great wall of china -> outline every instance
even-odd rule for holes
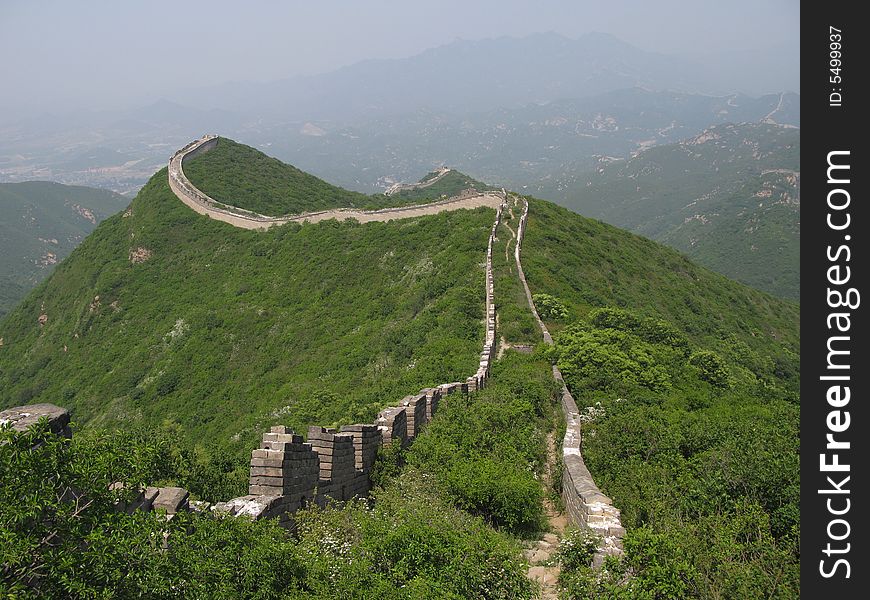
[[[496,208],[496,218],[488,238],[485,274],[486,333],[477,371],[464,381],[445,383],[405,397],[397,405],[381,410],[374,423],[347,425],[337,430],[314,426],[308,428],[307,439],[281,425],[264,434],[261,447],[251,452],[249,494],[210,506],[189,502],[189,494],[181,488],[146,488],[130,508],[148,510],[160,508],[170,514],[183,510],[211,510],[223,514],[290,521],[293,512],[309,503],[324,504],[368,495],[371,470],[380,445],[409,444],[436,413],[440,399],[450,394],[469,394],[485,386],[496,351],[496,315],[491,251],[509,194],[490,192],[436,203],[376,211],[364,211],[341,209],[281,217],[260,216],[213,200],[190,183],[183,172],[183,160],[209,150],[217,143],[217,136],[204,136],[174,153],[169,164],[169,185],[178,198],[194,211],[245,229],[262,229],[290,222],[313,222],[334,218],[341,219],[365,217],[361,221],[384,221],[481,206]],[[554,378],[562,384],[561,405],[567,424],[562,451],[564,467],[562,496],[571,524],[588,527],[602,538],[593,564],[600,565],[606,555],[621,554],[623,532],[618,511],[595,484],[581,456],[581,422],[578,409],[556,365],[552,366]],[[11,423],[14,429],[24,430],[41,417],[48,418],[53,432],[69,436],[69,411],[50,404],[14,407],[0,412],[0,422]],[[516,237],[515,261],[529,304],[547,344],[554,343],[538,313],[521,267],[520,252],[528,217],[529,203],[525,201]]]
[[[305,213],[296,215],[268,216],[249,211],[215,200],[194,186],[184,173],[183,166],[185,161],[215,148],[219,136],[207,135],[186,145],[171,156],[168,167],[168,179],[170,188],[183,203],[196,212],[241,228],[250,229],[263,229],[288,223],[317,222],[332,219],[342,220],[355,219],[361,223],[412,218],[448,211],[486,207],[497,209],[504,201],[504,193],[493,192],[468,194],[432,203],[368,211],[364,210],[343,208]]]
[[[440,167],[436,172],[435,176],[427,180],[417,183],[408,184],[404,183],[395,183],[383,192],[385,196],[390,196],[405,191],[410,191],[424,189],[431,186],[448,174],[452,170],[445,167]]]
[[[561,407],[566,423],[566,430],[562,445],[562,497],[570,523],[584,525],[600,536],[601,542],[593,559],[593,566],[601,566],[607,555],[619,555],[623,552],[622,542],[625,532],[620,520],[620,511],[613,506],[612,500],[601,492],[585,464],[582,455],[581,419],[577,405],[566,385],[558,366],[552,364],[553,377],[561,384]],[[529,206],[528,201],[524,201],[524,208],[517,231],[517,239],[514,254],[518,275],[522,283],[528,303],[541,331],[544,342],[552,346],[553,339],[536,308],[521,265],[521,247],[527,223]]]

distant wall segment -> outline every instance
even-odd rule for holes
[[[622,542],[625,532],[620,520],[620,511],[614,507],[611,499],[602,493],[595,483],[582,457],[581,419],[577,405],[566,385],[558,367],[554,364],[552,368],[554,378],[561,384],[560,404],[566,421],[566,431],[562,446],[563,475],[562,480],[562,495],[569,521],[575,525],[586,526],[600,536],[602,541],[593,559],[594,566],[600,566],[607,555],[619,555],[623,553]],[[517,233],[517,242],[515,248],[515,259],[519,275],[531,310],[541,330],[545,343],[552,345],[553,341],[535,306],[531,292],[523,272],[520,258],[522,242],[526,228],[529,206],[526,200]]]
[[[168,182],[173,193],[186,205],[196,212],[243,229],[264,229],[293,222],[300,223],[308,222],[312,223],[333,219],[341,220],[354,219],[362,223],[371,222],[384,222],[392,220],[419,217],[448,211],[486,207],[497,209],[504,201],[504,193],[493,192],[465,194],[441,201],[417,205],[368,211],[364,210],[344,208],[281,216],[268,216],[249,211],[215,200],[194,186],[184,173],[184,163],[189,159],[207,152],[217,145],[219,137],[214,135],[206,135],[189,143],[175,153],[170,159],[168,167]],[[446,170],[424,185],[430,185],[450,170]]]

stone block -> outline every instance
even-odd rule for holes
[[[49,429],[52,433],[68,437],[72,436],[69,428],[70,414],[67,409],[48,403],[35,404],[13,407],[0,411],[0,424],[11,424],[13,431],[25,431],[44,417],[47,421]]]
[[[393,407],[382,410],[378,417],[376,423],[382,431],[383,439],[382,444],[387,445],[397,441],[403,445],[407,444],[407,417],[405,407]]]
[[[353,441],[355,460],[355,469],[369,473],[376,457],[378,448],[381,443],[381,434],[377,426],[373,424],[357,424],[346,426],[341,428],[341,432],[351,437]]]
[[[154,510],[164,510],[169,514],[175,514],[182,510],[186,510],[188,506],[189,496],[189,492],[185,489],[177,487],[163,487],[158,489],[158,493],[152,503]]]
[[[304,441],[302,436],[291,433],[281,433],[271,432],[263,434],[263,442],[283,442],[293,444],[302,444]]]

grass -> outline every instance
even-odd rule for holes
[[[219,138],[217,145],[209,151],[186,161],[184,165],[185,173],[193,184],[215,200],[234,206],[269,216],[279,216],[342,207],[355,207],[376,208],[390,205],[384,201],[378,207],[376,197],[346,190],[328,183],[316,177],[264,154],[255,149],[225,138]]]

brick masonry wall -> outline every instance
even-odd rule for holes
[[[593,560],[593,566],[601,566],[607,555],[618,555],[622,553],[622,541],[625,531],[621,524],[619,510],[613,506],[612,500],[600,491],[587,468],[582,456],[581,422],[576,402],[568,390],[558,366],[552,365],[553,376],[561,385],[561,406],[566,422],[566,432],[563,441],[562,457],[563,463],[562,496],[570,522],[576,525],[588,527],[602,538]],[[515,259],[520,279],[523,285],[528,302],[546,343],[553,344],[553,340],[535,307],[530,289],[525,278],[520,261],[521,247],[527,221],[529,207],[526,200],[518,229],[515,250]]]
[[[492,192],[479,196],[484,199],[479,206],[493,206],[497,211],[487,244],[485,275],[485,297],[486,333],[476,372],[464,381],[445,383],[403,398],[398,405],[381,410],[375,423],[344,426],[339,431],[315,426],[309,428],[307,441],[287,427],[277,425],[263,435],[261,446],[252,451],[248,495],[215,504],[211,509],[220,513],[258,518],[278,518],[282,523],[289,524],[293,512],[311,502],[343,501],[367,495],[370,488],[370,474],[379,446],[395,443],[404,445],[410,442],[435,415],[441,398],[450,394],[466,394],[484,388],[494,354],[496,334],[492,258],[492,246],[505,204],[506,194],[503,189],[500,194]],[[290,218],[274,219],[222,205],[195,188],[183,174],[183,161],[213,148],[217,143],[217,136],[204,136],[174,153],[169,164],[169,185],[178,198],[195,211],[240,227],[262,229],[278,222],[287,222]],[[30,407],[18,407],[1,412],[0,418],[24,429],[39,414],[49,417],[54,432],[68,434],[69,412],[49,404]],[[190,504],[187,492],[179,488],[147,488],[134,508],[161,508],[171,513],[181,510],[202,510],[203,506]],[[379,220],[388,220],[396,215],[412,217],[420,206],[370,211]],[[475,207],[462,203],[470,198],[463,197],[422,206],[427,210],[450,210]],[[295,216],[291,220],[303,220],[303,216]]]
[[[183,203],[196,212],[240,228],[251,229],[264,229],[292,222],[315,222],[331,219],[343,220],[352,218],[362,222],[383,221],[435,214],[442,211],[485,206],[496,208],[503,203],[504,195],[492,192],[478,193],[464,193],[449,199],[426,204],[367,211],[343,208],[276,217],[259,214],[215,200],[194,186],[186,176],[183,169],[186,160],[211,150],[218,142],[218,136],[207,135],[189,143],[172,155],[168,165],[168,180],[171,190]]]

